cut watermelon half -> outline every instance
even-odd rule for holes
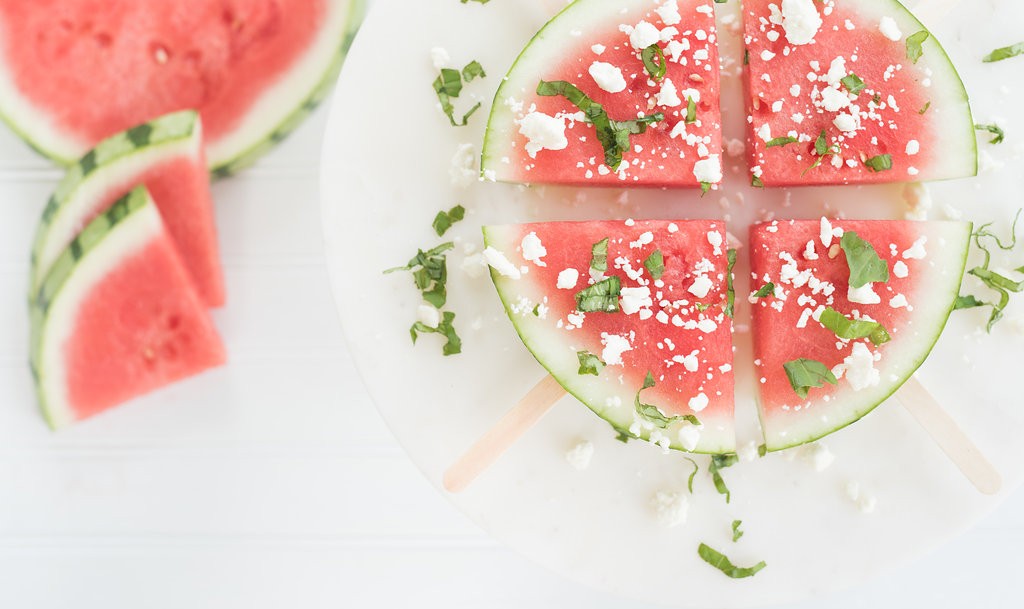
[[[511,182],[609,186],[620,185],[659,187],[709,187],[722,181],[719,67],[713,2],[709,0],[576,0],[551,20],[525,47],[499,88],[492,107],[482,154],[482,170],[485,178]],[[586,108],[562,95],[538,95],[540,81],[570,83],[603,109],[603,119],[580,112]],[[608,145],[600,142],[600,135],[625,137],[631,126],[633,133],[619,143],[621,164],[607,158]],[[658,114],[664,118],[649,125],[620,123]],[[654,73],[645,68],[645,53]],[[613,130],[606,121],[619,121]]]
[[[735,449],[731,328],[729,309],[730,272],[723,224],[710,221],[598,221],[574,223],[547,223],[485,227],[486,257],[492,268],[491,276],[507,313],[527,348],[563,387],[626,437],[641,438],[666,448],[713,454],[728,453]],[[619,288],[594,296],[617,281]],[[603,309],[614,304],[615,313]]]
[[[253,161],[298,125],[329,91],[362,16],[365,0],[311,0],[297,3],[277,0],[203,0],[184,3],[173,0],[47,0],[28,2],[5,0],[0,2],[0,110],[5,121],[37,150],[63,164],[70,164],[104,138],[167,113],[190,108],[199,109],[205,123],[208,162],[216,174],[227,174]]]
[[[938,339],[955,304],[967,260],[972,224],[957,222],[854,221],[782,221],[752,226],[750,246],[754,292],[751,296],[760,413],[767,449],[773,451],[811,442],[859,420],[898,390],[926,359]],[[889,270],[889,281],[870,283],[859,289],[850,289],[851,271],[841,239],[851,233],[870,244]],[[879,322],[891,338],[844,339],[820,321],[827,307],[848,319]],[[787,373],[785,364],[808,359],[822,364],[835,375],[836,385],[823,381],[801,398]]]
[[[184,111],[165,116],[107,139],[71,167],[45,208],[33,247],[30,295],[34,295],[54,263],[78,234],[81,229],[134,187],[144,184],[152,194],[168,231],[174,240],[200,294],[208,306],[222,306],[225,301],[225,287],[220,261],[212,198],[202,145],[202,126],[195,111]]]
[[[147,191],[141,187],[120,200],[87,226],[55,262],[32,304],[31,362],[42,410],[52,427],[58,428],[99,413],[128,400],[225,362],[225,351],[214,325],[176,250]]]
[[[777,186],[925,181],[974,176],[977,172],[977,144],[968,96],[961,80],[938,40],[897,0],[861,0],[854,2],[799,0],[746,0],[744,4],[749,158],[754,185]]]

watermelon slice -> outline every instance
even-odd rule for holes
[[[802,0],[746,0],[743,4],[745,25],[749,160],[755,185],[775,186],[923,181],[973,176],[977,171],[977,146],[968,95],[951,61],[935,37],[897,0],[860,0],[853,2]]]
[[[310,0],[298,3],[275,0],[196,0],[185,4],[176,0],[1,0],[0,11],[0,116],[32,146],[61,164],[70,164],[104,138],[169,112],[197,107],[205,123],[208,162],[217,174],[227,174],[253,161],[292,130],[328,92],[362,16],[365,0]]]
[[[103,141],[70,169],[47,204],[34,243],[30,294],[34,294],[53,264],[82,228],[137,185],[144,183],[151,193],[203,300],[210,306],[221,306],[225,300],[224,280],[220,265],[213,207],[202,144],[202,129],[198,115],[193,111],[181,111],[136,127]]]
[[[31,309],[32,334],[31,361],[42,411],[55,429],[96,414],[135,397],[225,362],[225,351],[202,301],[198,295],[147,191],[140,187],[116,203],[86,227],[54,264],[39,291]]]
[[[497,92],[489,120],[482,157],[484,177],[502,181],[581,185],[627,185],[657,187],[710,187],[722,180],[720,93],[714,5],[711,0],[576,0],[548,23],[525,47]],[[589,101],[570,100],[575,93],[571,88],[555,95],[551,84],[539,95],[540,81],[569,83]],[[645,66],[645,56],[653,71]]]
[[[732,347],[731,336],[731,270],[725,245],[724,225],[710,221],[596,221],[575,223],[547,223],[485,227],[485,256],[492,268],[491,275],[509,317],[527,348],[562,386],[621,433],[673,449],[716,454],[734,451]]]
[[[760,416],[768,450],[778,450],[810,442],[857,421],[897,391],[923,363],[940,336],[958,296],[969,247],[972,224],[956,222],[861,221],[790,221],[759,224],[751,228],[752,295],[755,361],[759,383]],[[857,288],[850,285],[864,281],[864,268],[888,274],[888,281],[876,281]],[[833,373],[835,384],[820,378],[823,369]],[[793,366],[798,379],[791,381],[786,364]],[[864,247],[857,249],[857,242],[870,244],[875,258]],[[856,328],[840,328],[857,319]],[[801,384],[806,395],[797,394]]]

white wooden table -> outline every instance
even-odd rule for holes
[[[48,433],[36,411],[26,362],[27,328],[24,297],[29,244],[38,213],[59,174],[4,131],[0,134],[0,607],[24,609],[226,609],[376,607],[637,607],[564,582],[497,545],[456,511],[416,471],[380,421],[353,368],[336,319],[322,254],[317,180],[319,148],[326,117],[322,111],[278,150],[244,175],[215,185],[230,305],[216,315],[232,356],[228,367],[58,435]],[[1020,493],[978,529],[915,566],[843,596],[800,605],[805,608],[1010,606],[1024,597],[1018,582],[1024,559],[1024,494]]]

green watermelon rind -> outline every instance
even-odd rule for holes
[[[599,377],[578,374],[579,363],[575,352],[560,345],[545,350],[538,345],[544,335],[553,335],[549,326],[538,326],[536,333],[528,327],[531,322],[542,323],[531,315],[516,315],[510,306],[522,293],[522,280],[513,280],[503,276],[492,268],[489,273],[501,300],[504,310],[521,341],[537,362],[571,395],[605,421],[620,435],[649,442],[649,431],[643,430],[638,438],[628,431],[634,420],[634,398],[639,387],[626,389],[616,396],[622,401],[620,405],[602,407],[598,404],[610,396],[606,385],[602,384]],[[675,451],[712,455],[733,453],[736,449],[735,436],[731,417],[726,421],[728,430],[717,433],[711,430],[711,423],[702,419],[706,427],[701,433],[698,446],[692,451],[686,451],[679,442],[678,435],[681,424],[675,423],[662,432],[672,440],[670,448]],[[483,226],[484,244],[504,252],[515,248],[509,239],[503,237],[503,233],[514,230],[515,226]],[[553,361],[560,350],[566,355],[558,362]],[[535,300],[539,302],[542,294],[537,294]]]
[[[957,271],[949,274],[948,285],[932,291],[930,298],[948,297],[948,305],[937,309],[935,316],[935,325],[918,341],[911,344],[917,347],[915,354],[908,357],[888,351],[884,357],[910,363],[894,380],[884,380],[882,389],[878,390],[878,397],[865,402],[862,406],[851,410],[850,415],[836,424],[813,427],[801,435],[792,435],[793,425],[787,428],[785,436],[769,435],[763,410],[759,402],[758,413],[761,428],[765,437],[765,447],[768,452],[775,452],[801,446],[821,439],[848,427],[865,417],[896,394],[905,383],[912,378],[929,357],[937,344],[954,309],[968,261],[973,224],[968,222],[952,222],[943,224],[960,227],[959,238],[963,240],[959,247],[950,242],[950,234],[941,235],[948,241],[941,246],[942,258],[931,261],[938,267]],[[835,404],[829,404],[830,413]]]
[[[332,90],[353,41],[361,26],[367,10],[369,0],[351,0],[342,26],[340,43],[331,54],[329,62],[321,69],[321,76],[311,90],[295,103],[292,110],[252,143],[226,158],[208,157],[211,174],[216,178],[227,177],[251,165],[282,141],[307,119]],[[48,147],[37,140],[40,136],[31,134],[5,109],[0,106],[0,119],[31,148],[42,156],[61,166],[71,167],[79,160],[65,152],[57,152],[58,146]]]
[[[53,306],[66,294],[69,283],[76,274],[87,279],[102,279],[103,273],[96,273],[96,266],[100,271],[114,267],[124,252],[118,247],[124,245],[111,237],[122,235],[134,238],[138,235],[155,237],[162,228],[159,215],[147,189],[139,187],[117,201],[106,211],[84,228],[55,262],[40,286],[30,306],[31,333],[30,337],[30,363],[39,403],[45,419],[52,429],[58,429],[75,420],[70,413],[60,410],[49,389],[50,376],[47,372],[61,367],[47,364],[47,354],[56,347],[49,344],[53,331],[50,323]],[[134,252],[136,244],[129,239],[129,245]],[[92,285],[87,283],[83,291]]]
[[[71,241],[82,221],[83,205],[92,204],[95,191],[116,184],[137,173],[142,168],[190,151],[197,151],[201,145],[201,124],[196,111],[186,110],[169,114],[106,139],[71,166],[46,204],[35,237],[32,250],[29,295],[31,300],[49,271],[50,266]],[[67,225],[62,231],[61,223]]]

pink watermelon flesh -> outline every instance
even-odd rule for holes
[[[824,221],[780,221],[756,225],[751,228],[752,293],[771,281],[776,287],[774,295],[758,299],[752,294],[755,361],[763,430],[771,450],[808,442],[857,420],[896,390],[927,356],[944,325],[960,286],[970,224],[937,222],[828,220]],[[839,243],[843,231],[852,231],[872,245],[891,270],[889,282],[871,284],[879,303],[863,304],[868,298],[859,295],[851,302],[849,290],[850,269]],[[869,339],[840,340],[834,332],[815,320],[827,306],[850,318],[879,321],[891,335],[891,341],[876,347]],[[839,384],[810,389],[806,399],[799,398],[785,372],[783,364],[801,358],[818,361],[837,374]],[[862,358],[866,351],[876,361],[845,361],[858,350]]]
[[[823,23],[811,44],[789,44],[786,30],[769,7],[782,4],[776,0],[747,0],[743,3],[747,62],[745,84],[748,121],[748,157],[754,176],[767,186],[904,182],[975,175],[976,165],[973,125],[963,86],[941,48],[930,35],[918,64],[908,59],[906,38],[924,29],[895,0],[866,0],[862,3],[814,2]],[[881,18],[896,19],[902,38],[894,41],[881,32]],[[835,79],[855,74],[866,86],[857,96]],[[839,154],[818,157],[815,144],[824,130],[826,147],[839,145]],[[875,171],[865,161],[886,154],[892,158],[892,169]],[[768,147],[768,142],[789,136],[798,138],[799,142]],[[842,97],[850,104],[834,111],[836,102],[825,98],[825,90],[837,101]]]
[[[193,108],[200,110],[208,142],[215,142],[230,133],[263,92],[282,77],[313,40],[327,11],[327,0],[311,0],[285,3],[275,0],[180,1],[176,0],[0,0],[0,36],[5,64],[20,92],[55,121],[55,128],[90,144],[171,111]]]
[[[67,388],[70,407],[78,419],[89,417],[136,397],[226,362],[225,350],[202,300],[195,290],[172,242],[166,234],[161,234],[99,282],[86,297],[75,319],[73,331],[64,346]]]
[[[597,221],[544,223],[485,228],[488,244],[501,250],[514,264],[527,266],[529,271],[517,281],[492,273],[518,332],[537,357],[568,389],[620,429],[629,429],[635,434],[644,430],[633,425],[634,398],[650,371],[657,385],[642,392],[642,402],[656,405],[668,416],[696,414],[713,444],[696,448],[700,452],[728,452],[734,448],[733,425],[732,320],[725,315],[727,266],[724,225],[711,221],[635,221]],[[586,312],[580,324],[571,321],[578,312],[575,294],[589,285],[592,245],[609,237],[607,277],[619,276],[623,289],[648,287],[653,302],[638,311],[628,311],[625,301],[620,313]],[[608,383],[607,391],[588,389],[574,390],[575,381],[595,378],[578,375],[575,352],[586,350],[604,359],[609,335],[626,338],[631,349],[621,354],[621,363],[605,367],[599,377]],[[532,232],[547,249],[543,266],[524,260],[516,248]],[[664,258],[664,273],[660,280],[653,280],[643,261],[658,249]],[[571,372],[561,376],[546,347],[553,345],[559,356],[569,353]],[[608,411],[605,396],[621,395],[628,415],[623,419]],[[571,289],[558,288],[559,275],[569,268],[580,273],[577,285]],[[707,293],[700,298],[689,292],[699,274],[711,281]],[[543,320],[531,312],[536,303],[544,308]],[[684,360],[691,357],[696,370],[688,370]],[[708,307],[702,313],[697,304]]]
[[[654,9],[660,4],[652,1],[625,3],[631,8],[613,11],[600,22],[583,28],[582,35],[560,41],[556,56],[529,82],[529,90],[499,91],[499,104],[509,96],[523,103],[524,111],[535,110],[552,116],[577,114],[579,110],[563,97],[541,97],[534,92],[539,81],[569,81],[603,106],[611,119],[623,121],[658,112],[664,113],[665,120],[630,138],[631,148],[624,153],[620,171],[612,173],[604,163],[604,150],[596,136],[593,124],[569,119],[565,134],[569,142],[564,150],[541,149],[533,159],[526,151],[527,138],[516,130],[511,162],[500,161],[486,167],[497,170],[499,179],[523,182],[580,185],[667,187],[698,187],[702,181],[695,176],[695,163],[714,155],[720,173],[721,134],[720,93],[717,40],[713,6],[710,0],[679,0],[682,21],[669,27]],[[658,44],[668,56],[666,79],[655,83],[646,71],[640,53],[620,27],[633,28],[643,20],[663,31],[670,27],[679,33]],[[620,68],[627,84],[625,91],[610,93],[599,86],[588,71],[594,62],[604,62]],[[667,82],[676,88],[681,104],[668,107],[655,101]],[[696,110],[697,123],[686,125],[688,89],[700,95]],[[676,44],[688,45],[688,50],[679,52],[675,61],[669,49]],[[593,49],[596,44],[605,47],[599,55]],[[694,54],[705,54],[700,60]]]

